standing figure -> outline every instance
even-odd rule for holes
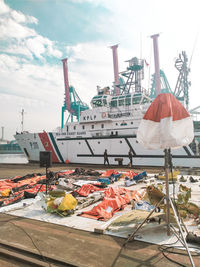
[[[107,153],[107,149],[105,149],[104,154],[104,165],[107,163],[109,166],[108,154]]]
[[[132,167],[132,163],[133,153],[131,149],[130,148],[128,155],[130,161],[129,165],[130,163],[130,167]]]

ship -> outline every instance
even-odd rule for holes
[[[2,128],[2,135],[0,139],[0,154],[22,154],[24,153],[20,147],[16,140],[10,140],[12,141],[6,140],[4,138],[4,127],[0,127]]]
[[[91,99],[91,108],[86,104],[81,101],[74,87],[69,85],[67,59],[62,59],[63,65],[65,92],[65,101],[62,109],[61,126],[56,131],[35,133],[23,132],[14,136],[16,140],[30,162],[40,162],[40,151],[51,151],[52,162],[57,163],[101,164],[104,164],[104,153],[106,149],[110,165],[116,165],[120,164],[125,165],[129,165],[129,152],[132,152],[134,166],[164,166],[164,150],[150,150],[146,149],[139,144],[137,140],[137,130],[142,119],[148,108],[156,96],[156,81],[158,75],[155,73],[151,91],[144,89],[141,82],[144,78],[144,68],[147,61],[135,57],[127,61],[128,66],[126,70],[120,73],[118,70],[118,59],[117,52],[118,44],[111,47],[113,55],[114,77],[114,84],[112,88],[108,87],[97,87],[97,94]],[[193,144],[172,150],[173,166],[192,167],[198,167],[200,164],[200,160],[198,148],[198,141],[194,139]],[[169,92],[174,94],[184,105],[188,105],[188,96],[185,87],[187,76],[182,74],[185,69],[185,65],[187,61],[183,52],[177,60],[177,66],[180,76],[179,81],[176,86],[176,92],[172,92],[163,71],[159,69],[159,78],[166,85],[161,89],[161,93]],[[69,115],[67,120],[64,124],[64,113],[67,110]],[[155,35],[153,39],[155,47],[158,35]],[[155,61],[157,57],[154,55]]]

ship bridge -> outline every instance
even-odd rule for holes
[[[151,103],[152,101],[152,99],[146,95],[141,93],[132,93],[134,94],[130,94],[115,96],[105,95],[98,95],[93,97],[91,101],[91,105],[93,108],[102,107],[107,107],[114,108],[126,106],[130,106],[138,104],[144,104]]]

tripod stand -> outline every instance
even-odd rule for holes
[[[137,228],[128,238],[124,243],[123,246],[125,246],[129,241],[134,239],[134,237],[140,228],[147,222],[150,217],[160,205],[164,200],[166,203],[166,213],[167,231],[167,235],[170,236],[170,230],[172,229],[174,233],[181,243],[182,243],[186,250],[190,260],[191,264],[192,267],[195,267],[192,257],[185,239],[182,228],[181,224],[180,219],[177,214],[177,212],[171,199],[169,193],[169,175],[168,177],[169,171],[169,164],[171,157],[170,149],[166,149],[164,150],[165,154],[165,167],[166,187],[166,195],[157,203],[155,207],[149,214],[145,219]],[[172,208],[178,228],[180,232],[181,238],[180,237],[176,232],[176,231],[172,224],[170,224],[170,206]]]
[[[50,176],[49,178],[48,168],[51,167],[52,163],[52,152],[50,151],[40,151],[40,167],[45,167],[46,169],[46,196],[47,194],[47,188],[49,184],[49,180]]]

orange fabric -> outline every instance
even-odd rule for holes
[[[133,190],[135,191],[131,191],[124,188],[116,188],[110,187],[104,191],[105,196],[104,200],[94,207],[89,211],[84,211],[81,215],[81,216],[90,218],[98,220],[105,220],[105,221],[111,218],[114,214],[116,212],[122,209],[133,200],[137,201],[141,200],[145,192],[145,190],[139,191]]]
[[[3,204],[2,202],[2,206],[6,206],[10,204],[12,204],[20,200],[24,197],[24,192],[18,192],[17,194],[13,194],[16,196],[8,198],[4,200],[2,200]]]
[[[127,172],[123,174],[123,177],[133,178],[135,176],[139,174],[133,171],[127,171]]]
[[[81,215],[81,216],[99,220],[107,220],[111,218],[115,212],[120,211],[118,210],[123,209],[126,204],[126,202],[124,198],[119,195],[114,198],[111,198],[105,199],[100,203],[97,206],[93,207],[91,211],[84,211]]]
[[[74,173],[74,170],[68,170],[60,172],[56,173],[59,175],[65,174],[69,174]]]
[[[109,169],[111,170],[106,171],[100,175],[102,176],[100,177],[109,177],[113,174],[119,174],[119,172],[117,172],[113,169]]]
[[[110,187],[106,189],[105,190],[104,192],[105,198],[115,198],[115,196],[125,194],[128,192],[129,192],[131,191],[124,188],[116,188]]]
[[[99,188],[91,184],[85,184],[83,185],[82,185],[80,189],[76,190],[76,192],[80,195],[85,197],[89,195],[89,194],[93,192],[98,191],[105,190],[100,188]]]

